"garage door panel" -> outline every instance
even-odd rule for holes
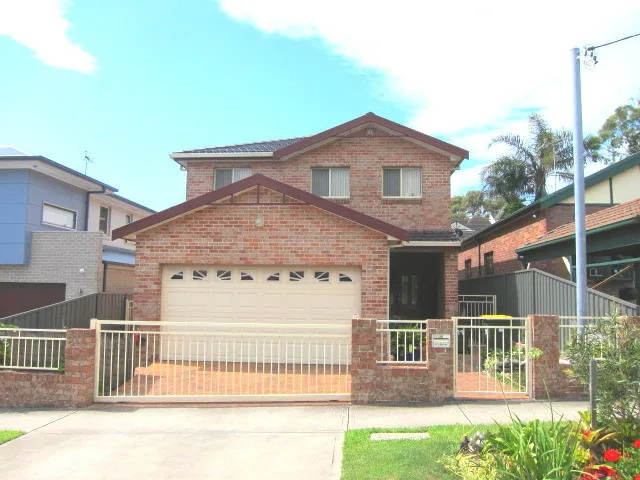
[[[237,324],[235,327],[222,328],[230,333],[244,330],[242,323],[278,325],[273,331],[287,334],[281,337],[266,336],[251,346],[240,337],[217,337],[213,334],[193,339],[191,345],[185,345],[183,337],[178,334],[165,335],[163,354],[167,359],[181,356],[183,351],[189,352],[189,359],[232,361],[246,361],[264,358],[269,361],[310,362],[321,361],[347,363],[346,353],[331,348],[331,339],[320,339],[309,348],[308,330],[296,332],[296,324],[344,325],[341,330],[321,329],[324,333],[344,334],[344,327],[350,328],[352,315],[360,313],[361,293],[359,269],[338,267],[262,266],[240,267],[207,265],[203,266],[167,266],[163,272],[162,320],[169,322],[197,321],[218,324],[215,333],[221,332],[220,323]],[[236,343],[236,350],[232,353],[224,346]],[[350,277],[351,282],[339,282],[341,275]],[[203,279],[193,280],[195,269]],[[330,281],[318,281],[316,271],[323,279],[328,277]],[[305,351],[300,347],[303,343],[307,346]],[[294,338],[297,333],[302,334],[299,339]],[[166,330],[173,331],[171,327],[167,324]],[[220,277],[231,279],[220,281]]]

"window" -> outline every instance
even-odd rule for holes
[[[183,278],[183,271],[180,271],[175,273],[169,278],[172,280],[182,280]]]
[[[493,252],[488,252],[484,254],[484,269],[485,275],[491,275],[494,273],[493,256]]]
[[[383,197],[414,198],[422,197],[421,184],[421,168],[385,168],[383,171]]]
[[[232,279],[231,275],[231,271],[227,270],[217,270],[216,272],[216,276],[218,280],[225,281],[229,281]]]
[[[101,233],[107,234],[109,233],[110,221],[110,209],[104,206],[100,206],[99,220],[99,224],[98,229]]]
[[[314,272],[314,277],[316,281],[321,282],[329,282],[330,278],[330,274],[329,272],[321,271],[318,271]]]
[[[465,274],[465,278],[471,278],[472,274],[472,263],[471,259],[466,259],[464,263]]]
[[[344,273],[339,273],[339,282],[351,282],[353,281],[351,277]]]
[[[217,189],[221,188],[230,184],[251,176],[251,168],[230,168],[228,169],[215,169],[215,183],[214,188]]]
[[[193,280],[201,281],[202,280],[206,280],[207,278],[207,270],[194,270],[193,273]]]
[[[74,211],[55,206],[48,204],[43,204],[42,222],[51,225],[71,229],[76,229],[76,223],[77,213]]]
[[[304,278],[305,272],[303,271],[290,271],[289,274],[289,280],[293,282],[295,282],[302,281]]]
[[[350,187],[349,168],[311,168],[311,190],[313,194],[323,197],[336,198],[348,198],[350,195]]]
[[[133,215],[131,214],[126,214],[125,217],[125,225],[127,225],[133,222]]]
[[[269,282],[279,282],[280,280],[280,272],[275,272],[271,273],[268,273],[266,276],[266,281]]]
[[[241,272],[240,277],[241,281],[252,281],[254,280],[254,276],[253,273],[249,272]]]

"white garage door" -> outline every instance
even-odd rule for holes
[[[272,345],[266,354],[261,345],[247,346],[246,351],[239,353],[235,345],[232,357],[236,359],[249,360],[263,356],[310,357],[305,360],[314,360],[336,354],[327,347],[313,348],[308,353],[296,350],[295,334],[305,334],[299,325],[318,324],[342,326],[334,332],[329,328],[322,331],[329,334],[349,332],[353,315],[360,314],[361,294],[360,270],[355,268],[280,266],[167,266],[163,269],[162,290],[162,322],[209,322],[215,324],[238,324],[235,328],[222,328],[230,332],[241,332],[255,327],[246,327],[239,324],[260,324],[265,326],[263,332],[280,332],[285,335],[274,351]],[[192,346],[186,346],[175,336],[169,336],[168,342],[174,341],[174,346],[166,345],[164,358],[176,358],[176,351],[191,353],[181,355],[191,358],[228,358],[230,354],[226,347],[219,344],[197,346],[197,354]],[[341,351],[340,363],[349,361]],[[268,328],[272,325],[285,325],[289,327]],[[166,331],[176,331],[167,325]],[[210,351],[217,348],[218,353]]]

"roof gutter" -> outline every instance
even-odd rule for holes
[[[518,254],[561,243],[574,239],[575,239],[575,233],[540,243],[527,246],[524,246],[515,250]],[[637,216],[630,219],[606,225],[585,231],[587,236],[615,229],[640,222],[640,216]]]
[[[216,153],[180,153],[178,152],[169,154],[169,157],[174,160],[179,160],[202,159],[213,158],[217,159],[222,158],[266,158],[273,157],[273,152],[258,152]]]

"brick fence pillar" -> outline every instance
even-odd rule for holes
[[[96,347],[95,330],[87,329],[68,329],[67,336],[65,354],[65,388],[68,388],[69,399],[69,403],[75,406],[86,406],[92,404],[93,400],[95,373],[95,351]]]
[[[564,371],[569,368],[568,364],[563,366],[560,361],[560,317],[553,315],[531,315],[527,318],[529,322],[531,347],[540,349],[543,353],[540,357],[532,361],[531,373],[532,377],[530,385],[532,398],[545,400],[549,398],[559,399],[566,398],[577,398],[585,396],[585,388]]]
[[[454,350],[456,338],[452,320],[428,320],[428,329],[426,341],[426,349],[428,362],[428,366],[432,383],[431,391],[431,396],[434,401],[443,401],[454,397],[454,363]],[[434,348],[432,345],[431,334],[450,334],[450,348]]]
[[[351,364],[352,404],[363,404],[370,403],[373,397],[373,393],[376,387],[376,321],[372,319],[353,318],[352,323],[352,357]]]

